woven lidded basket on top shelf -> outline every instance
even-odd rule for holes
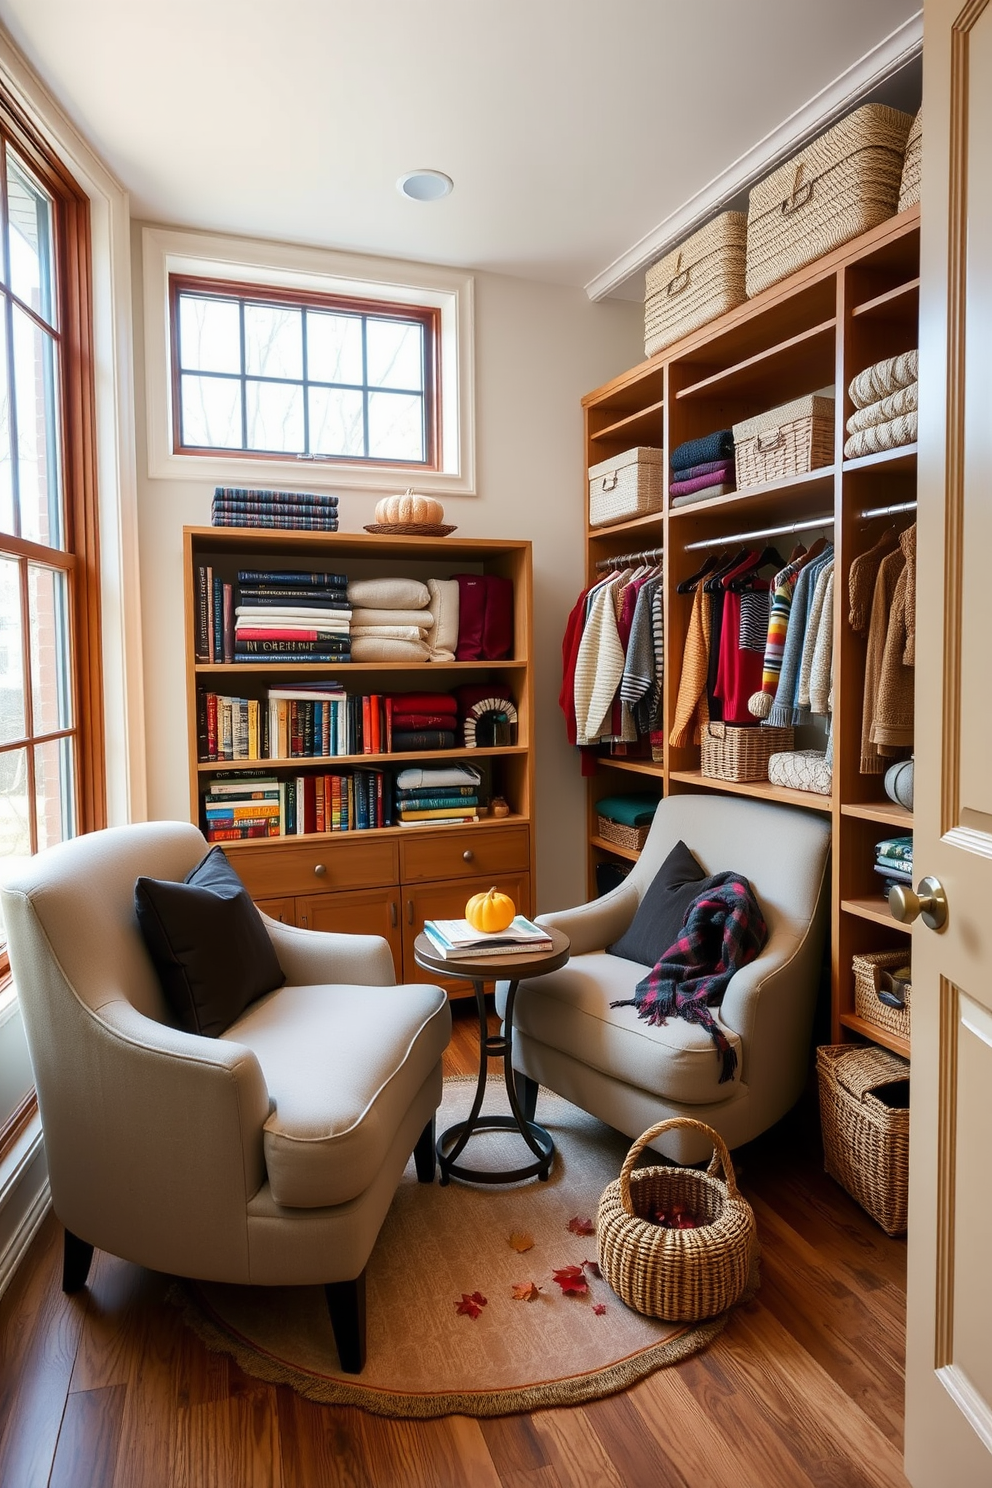
[[[920,201],[922,170],[922,105],[914,119],[907,138],[898,204],[898,208],[900,212]]]
[[[776,727],[763,724],[755,727],[746,727],[710,722],[703,728],[701,738],[701,772],[704,776],[736,782],[768,780],[768,763],[772,754],[792,749],[794,741],[793,727]]]
[[[810,471],[834,463],[834,398],[818,395],[808,395],[733,425],[737,484],[738,490]]]
[[[816,1052],[825,1170],[891,1235],[906,1233],[908,1198],[909,1114],[908,1101],[893,1104],[885,1099],[885,1089],[909,1080],[909,1063],[891,1052],[872,1045],[821,1046]]]
[[[881,104],[865,104],[851,113],[756,185],[750,192],[748,213],[746,287],[750,297],[895,214],[898,206],[905,148],[913,116]]]
[[[661,511],[663,503],[665,457],[662,448],[638,447],[588,468],[589,494],[589,525],[596,527]]]
[[[598,1209],[597,1238],[600,1269],[611,1288],[627,1305],[645,1315],[675,1321],[697,1321],[718,1315],[739,1300],[746,1287],[756,1244],[756,1228],[753,1212],[738,1190],[729,1152],[721,1137],[704,1122],[678,1117],[657,1123],[633,1143],[617,1180],[605,1188]],[[675,1126],[700,1130],[714,1146],[714,1156],[706,1172],[675,1166],[656,1166],[634,1169],[635,1162],[649,1142]],[[645,1217],[658,1211],[669,1212],[674,1204],[700,1222],[694,1229],[669,1229]]]
[[[855,980],[855,1012],[857,1016],[904,1038],[910,1038],[911,1015],[910,1011],[911,983],[908,978],[898,977],[899,988],[904,997],[904,1006],[896,1007],[880,1000],[879,993],[886,990],[887,979],[891,982],[894,973],[910,969],[910,954],[907,950],[870,952],[853,955],[852,962]]]
[[[675,250],[647,269],[645,276],[645,355],[650,357],[690,332],[745,301],[746,215],[737,211],[721,214],[696,232]]]

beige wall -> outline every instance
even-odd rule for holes
[[[489,274],[476,275],[476,411],[478,496],[447,498],[446,515],[463,536],[529,538],[534,543],[538,910],[576,903],[585,896],[584,798],[577,754],[567,746],[557,700],[560,683],[560,645],[565,619],[583,581],[584,480],[580,399],[583,394],[642,357],[641,306],[625,302],[590,303],[584,292]],[[149,817],[188,817],[183,640],[181,530],[184,524],[209,524],[211,481],[151,479],[147,477],[140,223],[133,228],[133,263],[139,522]],[[341,530],[358,531],[373,517],[375,496],[349,493],[341,497]]]

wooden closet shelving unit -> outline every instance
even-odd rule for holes
[[[859,774],[865,643],[848,624],[847,579],[852,559],[872,545],[886,520],[864,521],[864,510],[916,500],[916,445],[845,462],[843,457],[848,385],[857,373],[878,360],[917,347],[919,340],[919,208],[913,206],[584,397],[587,466],[642,444],[671,450],[687,439],[699,437],[806,394],[834,386],[836,399],[835,459],[831,466],[723,497],[674,509],[669,503],[667,470],[662,512],[596,529],[587,528],[587,582],[595,581],[597,561],[644,548],[663,547],[665,582],[664,759],[601,756],[589,786],[589,887],[594,894],[596,863],[635,857],[596,836],[596,799],[641,790],[653,782],[666,794],[700,790],[746,794],[830,815],[833,835],[831,933],[832,1039],[861,1036],[908,1056],[910,1042],[854,1015],[853,954],[908,947],[907,929],[892,918],[876,884],[874,843],[889,830],[912,831],[912,814],[885,798],[881,776]],[[831,796],[777,788],[767,782],[736,784],[702,777],[698,746],[676,749],[669,742],[692,599],[676,593],[677,585],[699,567],[700,551],[686,551],[691,542],[820,518],[834,541],[837,574],[834,649],[834,770]],[[914,519],[911,512],[893,519],[903,527]]]
[[[206,527],[184,528],[187,714],[191,820],[202,826],[201,799],[216,774],[255,769],[281,778],[383,766],[390,777],[408,766],[484,762],[491,772],[492,791],[508,800],[511,815],[462,825],[395,826],[224,843],[224,848],[261,909],[274,917],[307,928],[383,935],[390,945],[398,980],[439,980],[416,967],[412,945],[426,918],[461,917],[469,895],[496,885],[511,896],[522,912],[532,914],[534,873],[533,798],[532,554],[529,541],[462,539]],[[206,663],[195,661],[196,576],[199,565],[209,566],[225,581],[235,581],[239,568],[343,572],[348,578],[398,576],[425,580],[466,572],[489,572],[512,580],[514,593],[514,654],[509,660],[417,663]],[[447,691],[465,683],[490,683],[497,694],[508,693],[519,713],[515,745],[402,753],[207,762],[198,758],[198,690],[265,700],[269,686],[333,679],[351,694]],[[452,996],[472,995],[471,985],[460,978],[442,979]]]

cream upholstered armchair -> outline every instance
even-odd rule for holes
[[[720,795],[684,794],[661,801],[639,859],[623,883],[599,899],[567,911],[539,915],[539,923],[556,926],[571,938],[571,960],[561,970],[519,985],[514,1008],[513,1058],[521,1104],[532,1118],[541,1083],[633,1138],[672,1115],[693,1116],[715,1128],[731,1148],[751,1140],[782,1117],[798,1099],[808,1075],[811,1031],[818,991],[828,905],[830,823],[822,815],[757,800]],[[681,840],[708,875],[730,870],[749,878],[768,926],[768,939],[759,957],[734,975],[714,1016],[738,1056],[733,1079],[720,1084],[721,1063],[707,1030],[674,1016],[658,1027],[640,1020],[633,1006],[611,1007],[611,1003],[629,1000],[649,966],[605,951],[631,928],[633,917],[660,867]],[[659,1139],[657,1149],[680,1163],[694,1163],[711,1154],[701,1136],[676,1128]],[[497,1008],[502,1015],[505,1007],[505,985],[497,989]]]
[[[450,1012],[444,991],[429,985],[396,986],[388,945],[378,937],[315,933],[264,920],[286,983],[254,1002],[217,1038],[182,1032],[172,1022],[133,907],[138,876],[181,882],[208,851],[202,834],[188,823],[156,822],[94,832],[39,853],[2,892],[12,965],[34,1068],[55,1212],[66,1228],[63,1285],[68,1292],[84,1286],[94,1246],[150,1268],[192,1278],[261,1285],[324,1284],[342,1367],[356,1373],[364,1363],[364,1268],[411,1151],[422,1182],[434,1174],[434,1116],[442,1092],[441,1055],[450,1038]]]

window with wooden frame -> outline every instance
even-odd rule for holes
[[[46,846],[105,824],[106,808],[101,674],[91,337],[89,213],[86,198],[58,160],[0,95],[0,872]],[[0,978],[8,975],[4,927],[0,919]]]
[[[174,452],[193,456],[226,452],[263,459],[299,459],[438,470],[440,443],[439,309],[171,275],[169,281]]]

